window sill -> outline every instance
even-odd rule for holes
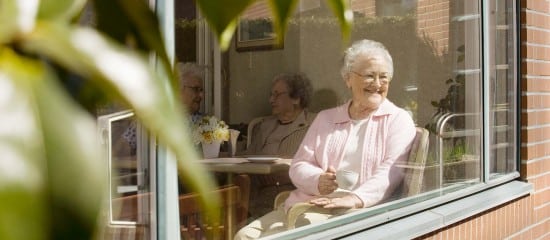
[[[532,184],[519,181],[512,181],[496,187],[459,199],[455,201],[404,217],[382,225],[349,235],[342,239],[411,239],[445,227],[452,224],[497,206],[529,194],[534,190]]]
[[[343,239],[411,239],[442,228],[497,206],[529,194],[534,190],[532,184],[515,180],[519,174],[514,173],[487,184],[477,184],[461,190],[453,189],[448,189],[449,192],[434,192],[422,194],[415,198],[398,200],[376,206],[366,212],[349,213],[322,224],[313,224],[266,237],[265,239],[332,239],[336,238]],[[414,200],[418,203],[409,203]]]

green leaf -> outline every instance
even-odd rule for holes
[[[133,108],[142,124],[149,130],[158,137],[160,141],[175,153],[180,165],[181,174],[191,190],[199,192],[209,210],[218,211],[217,204],[219,200],[215,198],[204,198],[206,192],[213,189],[214,183],[205,169],[195,160],[199,159],[189,138],[187,118],[185,117],[179,102],[174,98],[167,81],[158,77],[156,73],[148,63],[145,55],[137,55],[126,47],[120,46],[91,29],[48,24],[43,22],[29,37],[23,46],[26,50],[49,57],[62,66],[86,78],[97,82],[113,96],[119,96]]]
[[[136,33],[142,42],[148,47],[146,50],[151,50],[157,54],[162,62],[169,79],[175,79],[170,68],[170,61],[165,48],[161,33],[159,28],[158,19],[154,13],[147,4],[147,1],[124,0],[120,0],[121,7],[129,18],[132,29],[140,29]],[[176,86],[176,83],[171,83],[175,86]]]
[[[248,6],[254,2],[254,0],[235,0],[228,4],[223,1],[201,0],[197,0],[196,2],[201,11],[214,33],[216,34],[220,48],[225,51],[229,46],[232,37],[236,29],[238,17]]]
[[[39,119],[35,114],[34,96],[32,94],[31,83],[36,80],[40,72],[36,67],[36,63],[23,62],[13,51],[0,47],[0,192],[0,235],[0,239],[48,239],[48,221],[46,217],[48,211],[45,179],[46,175],[45,171],[46,167],[42,142]]]
[[[11,40],[16,32],[17,28],[16,19],[17,21],[17,15],[16,2],[12,0],[5,0],[0,3],[0,43],[5,43]]]
[[[40,6],[38,12],[38,18],[41,19],[67,21],[73,18],[80,13],[86,4],[86,0],[40,0]]]
[[[51,197],[50,209],[51,213],[50,221],[54,222],[51,239],[82,239],[93,236],[106,189],[106,177],[104,173],[106,168],[106,161],[101,161],[97,132],[94,119],[86,112],[75,104],[60,85],[50,69],[44,69],[43,79],[33,84],[33,90],[36,97],[37,112],[39,116],[44,134],[44,142],[46,151],[48,180]]]
[[[94,11],[97,17],[97,29],[122,44],[129,44],[129,41],[136,41],[139,39],[131,39],[135,36],[128,36],[133,34],[130,22],[122,8],[120,1],[102,0],[93,0]],[[131,42],[135,45],[139,45],[136,47],[142,47],[139,42]]]
[[[348,2],[350,1],[346,0],[327,0],[332,10],[334,15],[339,19],[342,35],[345,43],[349,40],[351,32],[351,28],[353,23],[353,13],[349,7]]]
[[[271,0],[269,1],[271,8],[272,14],[274,18],[274,25],[277,38],[276,39],[276,43],[279,45],[283,44],[284,40],[284,36],[286,32],[288,21],[293,13],[297,5],[298,1],[294,0]]]
[[[38,1],[34,1],[8,0],[0,0],[0,43],[6,43],[12,41],[18,34],[25,33],[31,31],[34,27],[36,15],[38,8]]]
[[[94,8],[98,18],[98,29],[117,40],[120,44],[132,45],[146,52],[152,51],[156,53],[167,77],[171,80],[174,80],[170,83],[174,88],[178,84],[173,75],[169,58],[167,54],[159,27],[158,19],[147,3],[147,1],[123,0],[116,1],[108,0],[94,0]]]

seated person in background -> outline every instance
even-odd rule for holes
[[[180,95],[181,101],[186,110],[189,115],[190,124],[192,124],[201,118],[203,115],[200,111],[201,103],[204,97],[203,80],[204,72],[202,67],[200,67],[194,63],[186,63],[178,62],[175,67],[180,85]],[[136,149],[136,123],[132,122],[122,135],[121,142],[122,140],[126,143],[120,142],[115,143],[116,148],[121,148],[127,144],[135,155]],[[180,193],[187,192],[180,182],[179,185]]]
[[[290,176],[297,189],[291,192],[284,205],[254,221],[236,233],[235,239],[250,239],[262,237],[286,230],[286,211],[298,202],[308,202],[315,205],[297,220],[296,227],[324,221],[336,215],[340,215],[358,208],[366,208],[384,201],[402,181],[403,173],[395,167],[395,163],[407,161],[408,153],[415,136],[415,125],[409,114],[404,110],[396,106],[386,98],[393,73],[393,63],[390,54],[381,43],[368,40],[362,40],[353,44],[346,52],[341,73],[346,85],[351,91],[352,99],[343,105],[320,112],[310,127],[302,143],[294,157],[290,169]],[[349,170],[356,172],[357,177],[353,185],[344,189],[337,182],[338,171]]]
[[[178,76],[180,83],[180,91],[181,99],[183,104],[187,109],[187,111],[190,115],[190,119],[193,124],[204,115],[200,112],[201,103],[204,98],[204,70],[200,67],[194,63],[184,63],[180,62],[176,64]]]
[[[201,102],[204,98],[203,79],[204,73],[203,69],[194,63],[186,63],[178,62],[176,65],[176,71],[180,85],[180,95],[183,106],[186,108],[186,112],[189,113],[191,123],[194,123],[204,115],[200,111]],[[136,149],[136,123],[132,122],[124,132],[121,140],[125,140],[127,145],[131,148],[131,151],[135,153]],[[120,145],[121,143],[115,143]]]
[[[264,118],[253,128],[250,134],[252,141],[246,153],[251,154],[278,155],[282,157],[292,157],[296,152],[309,126],[315,117],[315,113],[311,113],[306,110],[309,104],[312,93],[312,88],[309,79],[303,74],[283,74],[275,77],[273,81],[271,93],[269,101],[272,108],[272,115]]]
[[[251,143],[247,151],[248,154],[260,155],[276,155],[286,158],[290,158],[294,155],[316,114],[307,111],[312,93],[312,87],[308,78],[303,74],[283,74],[276,76],[273,80],[271,94],[269,99],[272,109],[272,115],[263,118],[252,130],[249,134],[251,138]],[[251,203],[251,212],[253,217],[258,217],[272,210],[272,202],[277,193],[283,190],[287,190],[294,189],[286,172],[279,174],[252,176],[252,199],[257,200]],[[260,192],[254,192],[259,189]]]

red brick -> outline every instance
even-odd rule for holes
[[[536,192],[533,197],[534,197],[534,207],[539,207],[547,203],[550,198],[550,189],[546,189],[539,192]]]

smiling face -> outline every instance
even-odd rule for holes
[[[346,84],[351,90],[353,103],[371,109],[377,109],[379,105],[383,102],[387,95],[390,79],[389,67],[388,64],[384,58],[380,56],[371,56],[361,55],[356,58],[355,62],[351,68],[346,80]]]

